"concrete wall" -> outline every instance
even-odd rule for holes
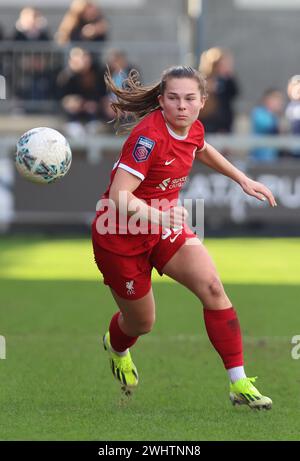
[[[204,0],[204,8],[203,29],[201,33],[203,38],[202,46],[204,49],[217,45],[230,48],[233,52],[236,59],[236,68],[242,88],[242,94],[240,99],[239,108],[245,110],[249,109],[257,101],[264,89],[275,86],[285,90],[288,78],[295,73],[300,74],[300,49],[299,45],[300,33],[299,25],[300,21],[300,2],[295,2],[295,7],[284,9],[284,2],[275,2],[283,7],[279,9],[268,8],[238,9],[234,0]]]
[[[203,0],[203,13],[200,29],[201,42],[197,48],[206,49],[212,46],[223,46],[231,49],[236,59],[236,68],[242,92],[237,105],[238,111],[249,111],[266,88],[276,86],[285,90],[286,83],[291,74],[300,73],[300,49],[299,44],[300,2],[294,1],[296,8],[265,9],[261,8],[245,9],[237,8],[237,0]],[[163,69],[169,65],[188,62],[187,55],[191,32],[185,12],[188,0],[142,0],[140,6],[117,7],[113,1],[105,3],[105,12],[111,24],[110,44],[120,46],[126,50],[132,62],[139,66],[146,82],[155,81]],[[7,34],[11,31],[18,14],[19,8],[7,6],[9,1],[0,1],[0,21],[5,27]],[[40,9],[48,16],[51,31],[55,31],[66,9],[62,6],[61,8],[45,6],[50,0],[41,3]],[[281,6],[286,3],[282,0]],[[261,0],[260,5],[265,1]]]
[[[105,14],[111,25],[110,38],[108,45],[120,47],[127,52],[131,61],[142,70],[143,77],[147,83],[157,80],[161,72],[164,68],[174,64],[178,64],[184,60],[187,52],[185,43],[178,38],[180,28],[184,21],[183,15],[185,0],[143,0],[139,6],[124,7],[116,6],[112,0],[111,5],[103,8]],[[17,19],[19,11],[19,7],[8,7],[8,1],[0,1],[0,21],[7,36],[12,34],[13,26]],[[55,33],[66,9],[65,7],[58,8],[46,6],[50,1],[40,2],[40,10],[47,17],[51,32]]]

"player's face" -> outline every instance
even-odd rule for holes
[[[172,78],[167,80],[164,94],[159,96],[159,101],[164,113],[166,121],[172,130],[179,135],[183,136],[187,134],[190,127],[199,116],[199,112],[204,105],[205,100],[201,95],[197,81],[189,78]]]

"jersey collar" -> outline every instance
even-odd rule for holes
[[[178,140],[184,140],[188,137],[189,133],[183,136],[181,136],[176,133],[170,128],[165,119],[164,113],[165,112],[161,111],[167,129],[170,135],[174,138]]]

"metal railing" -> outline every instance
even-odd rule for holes
[[[22,42],[5,40],[0,42],[0,74],[6,78],[7,86],[7,101],[1,101],[0,112],[11,110],[23,109],[28,112],[56,112],[59,107],[57,86],[56,82],[58,73],[66,66],[71,47],[81,47],[88,50],[99,63],[105,64],[107,52],[111,49],[118,49],[127,53],[129,62],[138,68],[144,81],[149,82],[156,81],[162,70],[169,65],[186,61],[186,53],[181,44],[174,42],[148,42],[132,41],[99,43],[81,42],[74,42],[70,45],[62,47],[53,41]]]
[[[207,142],[213,145],[217,149],[222,150],[229,150],[236,154],[239,151],[245,151],[259,147],[268,147],[287,150],[300,149],[300,136],[288,135],[265,136],[245,135],[234,134],[230,135],[226,134],[207,134],[205,138]],[[70,144],[72,149],[83,150],[86,152],[88,161],[95,162],[100,161],[103,150],[111,150],[115,151],[121,148],[126,138],[121,136],[102,134],[101,135],[91,136],[81,140],[69,139]],[[7,157],[16,144],[17,138],[13,136],[4,136],[0,138],[0,157]]]
[[[14,210],[16,173],[13,161],[13,156],[17,139],[13,136],[5,136],[0,139],[0,231],[6,231],[12,223],[30,224],[86,225],[90,222],[94,213],[87,211],[51,211],[47,211],[41,207],[39,211],[27,209],[26,211],[21,208]],[[249,165],[247,153],[250,149],[257,147],[270,147],[287,150],[300,149],[300,137],[292,136],[269,136],[235,135],[212,135],[206,135],[206,140],[221,151],[231,152],[231,160],[238,163],[238,167],[247,169]],[[107,155],[111,154],[116,158],[125,138],[109,135],[101,135],[99,136],[90,136],[82,140],[69,139],[75,160],[77,151],[85,153],[86,162],[90,165],[90,171],[95,170],[101,172],[102,168],[101,163],[102,158],[107,172]],[[290,159],[289,171],[300,171],[300,160]],[[277,171],[280,172],[280,161],[262,166],[262,173],[266,174],[277,162]],[[102,185],[108,181],[108,176],[104,178],[104,172],[98,179]],[[53,199],[53,188],[49,187],[50,203]],[[82,182],[88,184],[90,180],[88,176]],[[256,170],[260,170],[259,163],[256,163]],[[76,183],[76,174],[72,181]]]

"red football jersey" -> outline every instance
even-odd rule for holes
[[[158,109],[146,116],[133,130],[124,145],[119,159],[115,164],[112,170],[110,184],[102,199],[108,199],[110,187],[117,169],[121,168],[136,176],[142,180],[139,186],[133,193],[137,198],[145,200],[148,205],[156,207],[157,200],[168,199],[158,208],[165,210],[176,205],[179,193],[186,181],[192,166],[196,151],[202,150],[205,146],[203,124],[198,120],[193,123],[187,135],[179,136],[170,129],[165,121],[162,111]],[[146,234],[126,235],[119,233],[119,227],[117,224],[117,234],[98,234],[98,244],[116,253],[134,255],[140,253],[153,246],[158,240],[160,236],[156,234]],[[105,213],[105,209],[97,212],[97,216]]]

